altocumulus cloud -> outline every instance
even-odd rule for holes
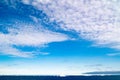
[[[41,10],[41,9],[50,17],[51,21],[55,21],[54,20],[58,22],[62,29],[69,31],[73,30],[77,32],[79,35],[81,37],[87,40],[93,41],[95,44],[93,45],[102,46],[106,46],[110,48],[120,49],[120,29],[120,11],[119,6],[120,8],[120,1],[118,0],[31,0],[22,0],[23,3],[28,5],[32,5],[33,6],[39,10]]]
[[[51,22],[53,21],[57,22],[61,29],[65,31],[75,31],[81,38],[92,41],[96,44],[93,45],[102,46],[106,46],[110,48],[120,49],[120,24],[120,8],[119,10],[120,1],[118,0],[21,0],[22,3],[26,5],[29,5],[33,7],[38,10],[42,10],[49,18]],[[67,40],[71,39],[66,35],[62,33],[55,32],[48,30],[44,29],[37,29],[32,26],[29,26],[25,27],[27,25],[22,25],[20,26],[25,26],[21,28],[15,28],[17,29],[11,28],[8,30],[10,34],[5,34],[1,32],[0,33],[0,49],[1,53],[3,53],[21,56],[27,56],[33,55],[34,52],[26,52],[20,50],[12,46],[15,46],[13,45],[24,46],[35,46],[35,47],[39,46],[53,42],[58,42]],[[8,6],[8,3],[10,3],[10,6],[14,8],[15,8],[17,4],[14,3],[19,1],[15,0],[8,0],[4,0]],[[37,23],[38,23],[38,19],[36,17],[28,15]]]
[[[16,46],[21,47],[21,46],[23,47],[27,46],[28,47],[33,47],[37,49],[39,49],[43,47],[49,43],[55,42],[59,42],[71,39],[66,35],[62,33],[57,32],[49,30],[44,28],[44,25],[41,25],[39,21],[39,24],[36,23],[38,22],[36,21],[41,20],[36,18],[36,16],[31,16],[32,12],[27,14],[28,13],[23,13],[25,12],[20,10],[23,10],[22,8],[26,9],[25,4],[24,6],[20,4],[20,1],[14,0],[2,0],[4,1],[0,1],[0,4],[2,4],[1,9],[1,15],[2,13],[5,18],[0,16],[1,17],[0,21],[1,19],[0,27],[1,25],[0,32],[0,53],[8,55],[23,57],[33,57],[31,56],[39,54],[46,55],[50,53],[46,52],[41,52],[37,50],[30,51],[26,51],[22,49],[16,47]],[[19,5],[20,9],[19,11],[17,8]],[[30,20],[31,18],[34,22],[30,22]],[[35,22],[36,24],[32,24]],[[8,13],[3,13],[6,12]],[[7,17],[7,21],[6,19]]]

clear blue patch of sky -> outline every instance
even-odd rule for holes
[[[112,53],[116,51],[116,50],[108,48],[102,47],[97,46],[99,47],[91,46],[93,45],[92,42],[84,40],[80,39],[82,40],[79,40],[75,41],[77,40],[73,41],[67,41],[55,43],[50,43],[47,48],[45,48],[41,51],[46,51],[50,53],[50,56],[78,56],[85,57],[90,56],[88,57],[95,56],[106,56],[107,53]]]

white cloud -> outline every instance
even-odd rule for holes
[[[22,2],[24,2],[26,4],[30,4],[30,0],[22,0]]]
[[[36,23],[40,22],[39,21],[39,19],[37,17],[33,16],[30,15],[29,17]]]
[[[28,52],[20,51],[20,50],[8,45],[0,45],[0,52],[4,54],[15,56],[26,57],[32,57],[33,56],[32,52]]]
[[[67,40],[68,37],[66,35],[59,33],[46,30],[44,30],[37,28],[36,29],[32,27],[28,26],[30,27],[24,27],[20,29],[15,30],[17,29],[10,29],[10,33],[7,35],[2,36],[4,37],[5,36],[6,37],[8,41],[11,41],[9,43],[20,45],[36,46],[37,46],[47,43],[45,44],[52,42],[57,42]]]
[[[7,34],[5,34],[1,32],[0,35],[0,53],[8,54],[10,55],[17,56],[26,57],[30,57],[36,54],[36,53],[45,54],[45,55],[49,53],[39,52],[35,51],[31,52],[22,51],[14,47],[14,45],[19,46],[32,46],[37,48],[38,47],[43,47],[43,45],[54,42],[57,42],[64,41],[69,39],[68,36],[65,35],[60,33],[50,31],[43,29],[42,30],[39,26],[39,28],[35,28],[34,26],[28,26],[28,24],[26,28],[25,25],[23,25],[17,28],[8,28],[9,33]]]
[[[41,10],[45,10],[43,11],[49,16],[51,20],[54,20],[58,22],[58,23],[61,22],[60,24],[62,29],[67,30],[74,30],[80,34],[80,37],[84,38],[88,40],[94,41],[96,44],[97,45],[108,46],[111,48],[120,49],[120,13],[120,7],[119,9],[120,1],[118,0],[52,0],[46,1],[38,0],[34,0],[29,4]]]
[[[95,45],[100,46],[107,46],[111,48],[120,49],[120,35],[119,37],[120,31],[120,5],[120,1],[116,0],[22,0],[23,3],[29,5],[31,5],[37,8],[38,9],[43,10],[49,17],[51,21],[55,20],[56,22],[60,23],[61,28],[64,30],[70,31],[72,30],[76,31],[79,35],[81,37],[88,40],[95,42]],[[2,53],[7,53],[16,55],[18,53],[20,56],[21,54],[20,53],[27,54],[30,52],[24,52],[17,49],[13,47],[13,45],[24,46],[34,46],[36,47],[53,42],[57,42],[64,41],[70,39],[65,34],[54,32],[48,30],[33,28],[33,26],[26,27],[23,25],[21,25],[25,27],[14,29],[10,28],[9,30],[9,34],[6,34],[0,33],[0,48]],[[37,23],[38,23],[38,19],[36,17],[28,15],[31,18]],[[2,48],[4,47],[1,46],[4,46],[8,48],[8,50]],[[11,4],[15,2],[11,0],[10,0]],[[30,53],[33,54],[33,52]]]

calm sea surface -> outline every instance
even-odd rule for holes
[[[53,76],[0,76],[0,80],[120,80],[120,76],[69,76],[65,77]]]

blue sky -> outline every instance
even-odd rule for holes
[[[115,72],[120,71],[119,63],[120,59],[120,40],[119,36],[120,32],[120,12],[119,7],[120,1],[116,0],[97,0],[99,1],[91,0],[57,0],[59,1],[53,0],[2,0],[0,3],[0,74],[13,75],[70,75],[80,75],[84,73],[91,72],[104,72],[109,71],[114,73]]]

